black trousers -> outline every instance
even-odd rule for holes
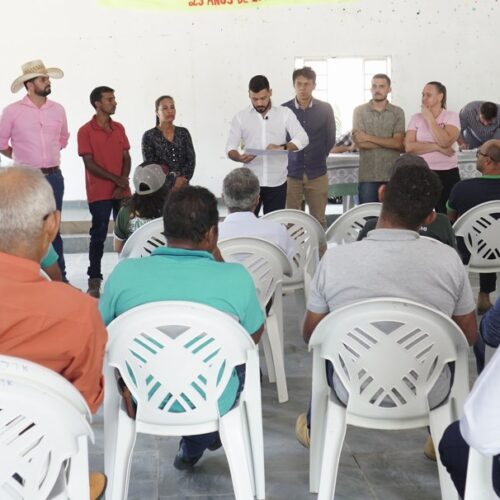
[[[263,205],[263,213],[266,214],[273,211],[284,209],[286,205],[287,184],[286,182],[280,186],[270,187],[260,187],[260,198],[259,203],[254,212],[256,216],[258,216],[261,208]]]
[[[445,214],[447,213],[446,204],[449,198],[450,193],[454,185],[460,181],[460,176],[458,167],[448,170],[438,171],[440,170],[434,170],[439,177],[441,181],[443,187],[442,191],[441,196],[435,208],[437,212]]]

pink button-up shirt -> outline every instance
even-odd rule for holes
[[[0,150],[8,149],[9,141],[13,151],[12,157],[16,164],[33,167],[44,168],[54,167],[60,165],[60,150],[66,146],[69,136],[66,115],[63,107],[58,103],[48,100],[39,109],[30,99],[27,94],[23,99],[7,106],[0,117]]]

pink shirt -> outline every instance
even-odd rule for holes
[[[432,170],[449,170],[458,167],[458,157],[456,152],[453,156],[448,156],[440,152],[431,152],[418,155],[424,158]],[[435,143],[436,142],[426,121],[420,112],[412,116],[407,129],[416,131],[416,140],[419,142]],[[443,128],[447,125],[452,125],[460,131],[460,125],[459,114],[454,111],[443,110],[436,119],[439,126]],[[459,149],[454,144],[455,151]]]
[[[58,103],[48,100],[39,109],[27,95],[23,99],[7,106],[0,117],[0,150],[6,150],[9,145],[9,139],[13,150],[13,160],[19,165],[42,168],[54,167],[60,165],[60,150],[66,146],[69,136],[66,115],[63,107]]]

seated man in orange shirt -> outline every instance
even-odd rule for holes
[[[94,414],[103,400],[103,387],[102,366],[107,333],[100,317],[95,299],[63,283],[48,281],[40,275],[40,262],[58,231],[60,219],[50,185],[39,171],[29,168],[14,167],[0,170],[0,297],[0,353],[20,357],[43,365],[62,375],[80,391]],[[91,476],[91,500],[101,498],[105,488],[105,475],[94,472]]]

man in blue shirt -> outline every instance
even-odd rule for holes
[[[219,255],[217,247],[219,215],[215,196],[203,187],[187,186],[170,194],[164,206],[164,232],[168,242],[166,247],[157,248],[149,257],[121,261],[109,276],[100,299],[99,308],[105,324],[109,324],[116,317],[134,307],[154,301],[171,300],[191,301],[208,305],[227,313],[239,320],[255,342],[259,342],[263,329],[264,318],[251,277],[242,265],[217,261],[214,255]],[[183,437],[173,465],[180,470],[190,468],[200,459],[206,448],[213,450],[221,446],[217,431],[207,434]],[[219,410],[222,415],[230,410],[235,403],[244,378],[244,370],[236,370],[219,401]]]
[[[312,215],[326,228],[326,219],[325,212],[328,196],[328,182],[326,160],[331,149],[335,144],[335,135],[336,131],[334,113],[331,105],[312,97],[312,93],[316,85],[316,73],[309,66],[293,71],[293,83],[296,93],[296,97],[282,105],[291,109],[309,136],[309,144],[302,150],[288,155],[288,171],[286,208],[302,209],[304,197]]]

